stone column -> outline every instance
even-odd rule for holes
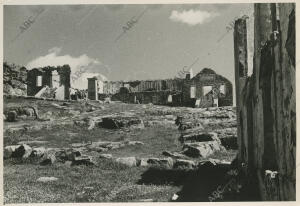
[[[98,100],[98,91],[97,78],[93,77],[95,78],[88,78],[88,99],[93,100]]]

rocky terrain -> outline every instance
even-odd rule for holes
[[[39,202],[48,198],[40,198],[36,193],[44,182],[47,186],[41,190],[44,195],[45,189],[61,191],[59,184],[69,184],[70,178],[75,173],[91,170],[99,171],[90,175],[92,179],[103,176],[95,182],[104,185],[99,191],[98,186],[83,177],[83,181],[77,180],[74,186],[77,192],[75,196],[71,191],[67,190],[68,195],[61,197],[56,195],[56,191],[48,195],[60,202],[81,201],[142,201],[146,199],[150,201],[186,201],[187,196],[183,181],[192,173],[197,176],[197,171],[205,171],[209,168],[222,168],[223,173],[207,172],[224,178],[224,174],[231,169],[233,161],[236,155],[236,120],[235,109],[231,107],[200,109],[159,106],[152,105],[126,104],[118,102],[104,103],[100,101],[59,101],[40,98],[30,98],[5,96],[4,119],[4,150],[5,202],[10,203],[17,201],[30,202],[29,198],[33,198],[33,202]],[[124,184],[137,191],[134,197],[129,194],[122,194],[129,189],[124,188],[117,191],[109,187],[120,187]],[[31,188],[32,192],[23,197],[19,196],[20,188]],[[110,177],[119,173],[121,167],[123,173],[113,181]],[[203,201],[208,201],[208,195],[197,195]],[[24,179],[25,184],[20,187],[19,178]],[[35,168],[34,174],[28,176],[27,174]],[[148,185],[148,192],[143,189],[143,185]],[[165,179],[167,176],[174,180]],[[35,181],[42,183],[35,185]],[[164,177],[163,173],[170,174]],[[127,180],[123,175],[129,176]],[[61,171],[59,174],[53,171]],[[189,197],[192,202],[194,199]]]
[[[4,61],[3,68],[3,92],[4,94],[15,95],[27,95],[27,89],[26,91],[27,86],[26,82],[27,76],[26,68],[5,62]]]

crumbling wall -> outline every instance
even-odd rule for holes
[[[258,182],[258,187],[260,194],[262,200],[295,200],[296,192],[296,109],[295,72],[295,4],[291,3],[274,4],[255,4],[254,9],[254,42],[253,75],[247,76],[249,63],[247,57],[248,50],[247,45],[247,19],[239,19],[235,22],[234,35],[235,71],[237,106],[238,136],[239,155],[238,156],[240,165],[250,181]]]
[[[146,104],[151,103],[157,105],[179,105],[180,103],[181,102],[177,102],[181,100],[180,98],[172,98],[172,102],[168,102],[168,99],[169,95],[173,95],[178,94],[167,90],[163,91],[154,91],[134,92],[130,92],[124,88],[124,87],[120,89],[120,92],[112,96],[112,100],[116,100],[121,101],[127,103],[137,103]]]
[[[166,90],[175,91],[182,91],[183,79],[166,79],[164,80],[140,80],[126,82],[120,81],[108,81],[104,82],[104,94],[115,94],[119,92],[121,87],[126,87],[131,91],[129,92],[134,92],[155,91],[162,91]]]
[[[52,67],[48,66],[48,67],[39,68],[35,68],[33,69],[28,71],[27,76],[27,95],[29,96],[33,96],[37,94],[43,87],[47,86],[51,88],[52,88],[52,71],[57,71],[59,75],[60,79],[59,86],[64,86],[64,93],[65,99],[69,99],[70,98],[70,94],[69,90],[71,86],[70,81],[70,76],[71,70],[69,65],[62,65],[64,66]],[[37,85],[37,77],[40,75],[42,80],[41,85]]]
[[[213,70],[208,68],[204,68],[204,69],[200,71],[197,75],[190,80],[185,80],[183,88],[183,99],[184,105],[191,106],[195,106],[196,99],[200,99],[200,107],[208,107],[213,106],[213,98],[218,99],[218,106],[232,106],[233,102],[232,84],[229,80],[222,76],[217,74]],[[203,86],[212,86],[212,95],[207,95],[203,93]],[[191,87],[194,87],[194,95],[191,94]],[[221,86],[223,86],[223,91],[221,91]]]

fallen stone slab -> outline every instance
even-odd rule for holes
[[[37,182],[43,182],[43,183],[56,181],[59,179],[55,177],[41,177],[37,179]]]
[[[74,157],[74,160],[73,160],[71,165],[73,166],[76,165],[88,165],[86,166],[92,165],[96,165],[96,164],[93,160],[91,156],[84,155],[82,156],[78,156]]]
[[[22,145],[9,145],[11,146],[6,146],[4,149],[4,159],[7,159],[11,157],[14,152],[15,152],[17,148],[21,146]]]
[[[33,130],[37,131],[35,130],[40,130],[44,128],[50,127],[50,125],[38,124],[34,124],[36,125],[24,125],[24,129],[27,131]]]
[[[197,163],[193,162],[195,161],[182,159],[177,159],[175,163],[174,164],[174,168],[177,169],[193,169],[197,167]]]
[[[219,151],[226,150],[216,141],[209,141],[207,142],[203,142],[189,143],[185,143],[183,147],[183,153],[188,156],[191,157],[201,157],[205,158],[211,155],[217,151]]]
[[[10,133],[14,133],[23,131],[27,130],[23,127],[12,127],[8,128],[3,128],[5,132]]]
[[[113,158],[112,154],[101,154],[100,153],[99,158],[108,159],[112,159]]]
[[[109,150],[118,149],[126,146],[125,142],[111,142],[111,143],[105,146],[105,148],[107,148]]]
[[[55,156],[56,160],[60,161],[61,162],[70,161],[74,161],[76,157],[77,157],[81,156],[81,152],[77,150],[71,149],[62,149],[58,151],[56,151]]]
[[[119,129],[125,127],[135,127],[144,128],[144,124],[142,120],[142,119],[139,118],[134,116],[113,116],[109,117],[104,117],[103,116],[102,121],[100,124],[101,127],[109,129]]]
[[[133,145],[144,145],[144,143],[140,141],[125,141],[125,144],[130,146]]]
[[[218,141],[220,144],[220,140],[218,138],[216,133],[205,133],[193,132],[193,133],[181,135],[179,139],[181,143],[192,142],[199,142],[214,141]]]
[[[44,156],[46,152],[46,149],[43,147],[36,147],[38,148],[33,148],[32,152],[30,156],[31,157],[40,158]]]
[[[226,137],[220,138],[221,144],[227,149],[237,150],[238,149],[237,136],[228,136],[230,137]]]
[[[147,161],[148,165],[153,166],[161,167],[166,168],[173,168],[174,163],[173,159],[169,157],[170,158],[149,158]]]
[[[110,150],[117,149],[127,146],[142,145],[145,143],[138,141],[124,141],[116,142],[104,141],[100,141],[98,142],[93,142],[89,144],[86,144],[86,148],[89,148],[87,149],[99,152],[102,152]]]
[[[148,158],[140,158],[138,162],[137,166],[145,167],[149,166],[148,162]]]
[[[9,111],[7,115],[7,121],[9,122],[13,122],[17,121],[17,118],[18,116],[16,111]]]
[[[72,121],[74,122],[74,125],[82,127],[87,127],[88,131],[89,130],[95,129],[93,128],[99,123],[94,120],[96,119],[90,118],[85,118],[80,120],[76,120]]]
[[[203,129],[203,127],[201,123],[200,124],[199,120],[195,119],[187,119],[182,116],[177,116],[176,121],[175,119],[175,124],[177,125],[179,130],[184,130],[191,129],[196,127],[200,129]]]
[[[186,156],[180,153],[176,152],[163,151],[162,154],[169,157],[176,158],[185,158]]]
[[[23,144],[21,145],[14,150],[11,155],[12,158],[22,158],[26,159],[30,156],[32,152],[32,148],[29,146],[25,144]]]
[[[85,147],[90,144],[88,143],[72,143],[71,146],[72,148],[76,148]]]
[[[227,168],[229,169],[231,166],[231,162],[228,161],[215,159],[209,158],[210,159],[206,160],[198,162],[198,163],[197,167],[199,168],[203,166],[212,166],[212,167],[216,166],[220,167]]]
[[[137,159],[134,157],[119,157],[121,158],[117,158],[115,161],[118,163],[126,165],[130,167],[138,166],[137,165]]]
[[[47,148],[44,154],[41,158],[39,164],[42,165],[51,165],[55,163],[56,161],[56,152],[61,150],[57,148]]]

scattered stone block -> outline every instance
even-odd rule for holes
[[[185,158],[186,156],[182,154],[177,152],[172,152],[174,153],[167,151],[163,151],[163,153],[162,154],[169,157],[178,158]]]
[[[59,179],[55,177],[41,177],[37,179],[37,182],[43,182],[43,183],[56,181]]]
[[[109,159],[112,159],[113,158],[112,154],[101,154],[100,153],[99,158]]]
[[[135,126],[144,127],[144,123],[143,122],[140,118],[132,116],[109,116],[111,117],[106,117],[102,118],[101,126],[108,129],[119,129],[124,127],[128,127]]]
[[[177,159],[175,163],[174,164],[174,168],[177,169],[194,169],[197,165],[194,161],[190,160],[181,159]]]
[[[149,158],[147,161],[148,164],[152,166],[156,166],[166,168],[173,168],[173,166],[174,162],[172,158],[161,158],[163,159],[155,158]]]
[[[22,158],[26,159],[27,158],[31,155],[32,151],[32,148],[29,146],[25,144],[22,145],[16,148],[14,152],[11,155],[12,158]]]
[[[191,157],[201,157],[205,158],[213,154],[214,152],[223,150],[222,149],[222,146],[216,141],[210,141],[206,142],[188,143],[186,143],[184,144],[183,149],[183,153],[188,156]]]
[[[17,116],[18,118],[17,113],[16,111],[9,111],[7,117],[7,121],[9,122],[13,122],[17,121]]]
[[[4,159],[6,159],[12,157],[12,154],[15,152],[17,148],[21,146],[22,145],[12,145],[10,146],[6,146],[4,149]]]
[[[216,141],[220,143],[220,141],[216,133],[210,132],[212,133],[200,133],[196,131],[192,133],[183,135],[179,138],[180,142],[184,143],[189,142],[203,142],[212,141]]]
[[[44,156],[46,152],[46,149],[43,147],[36,147],[38,148],[33,148],[32,152],[30,156],[31,157],[33,157],[40,158]]]
[[[144,145],[144,143],[140,141],[126,141],[125,144],[130,145]]]
[[[138,166],[144,167],[149,166],[148,162],[148,158],[141,158],[138,163]]]
[[[76,156],[72,162],[72,166],[77,165],[94,165],[96,164],[93,160],[91,156],[84,155],[82,156]]]
[[[48,148],[45,152],[41,159],[40,163],[38,164],[43,165],[51,165],[55,163],[56,161],[56,152],[60,149]]]
[[[117,162],[121,164],[128,165],[126,166],[132,167],[137,166],[137,161],[135,157],[119,157],[121,158],[117,158],[116,161]]]

